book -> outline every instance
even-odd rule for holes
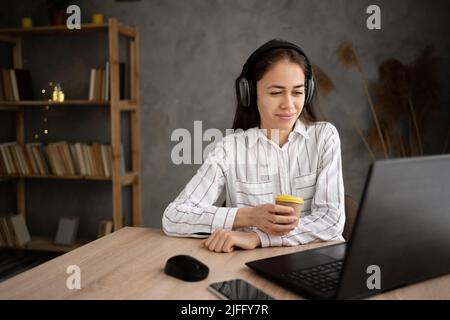
[[[69,144],[68,146],[72,162],[73,165],[74,175],[82,175],[78,158],[76,153],[75,144]]]
[[[44,167],[47,174],[51,174],[50,165],[48,158],[45,155],[45,151],[44,146],[41,142],[38,146],[38,148],[40,155],[40,159],[44,160],[43,161]]]
[[[95,165],[96,165],[98,175],[102,176],[106,176],[105,169],[103,165],[103,163],[101,155],[101,145],[97,143],[93,143],[93,144],[91,147],[94,158]]]
[[[34,97],[32,87],[31,75],[29,70],[23,69],[14,69],[15,76],[18,90],[18,94],[19,100],[34,100]]]
[[[102,82],[102,69],[96,69],[95,77],[94,96],[94,100],[97,101],[101,100]]]
[[[22,163],[20,160],[18,151],[16,142],[14,144],[9,146],[9,149],[11,153],[14,163],[17,169],[17,173],[20,174],[25,174],[25,170],[23,166],[22,167]]]
[[[113,228],[113,224],[111,220],[101,220],[99,224],[98,236],[96,237],[100,238],[106,235],[111,233]]]
[[[100,96],[99,100],[105,100],[104,98],[105,94],[106,76],[106,71],[104,69],[100,69],[101,71],[101,81]]]
[[[25,155],[23,146],[19,145],[18,145],[14,147],[16,148],[19,159],[20,162],[23,169],[23,174],[27,175],[30,174],[31,170],[30,166],[26,158],[26,155]]]
[[[59,173],[58,175],[65,175],[69,174],[68,171],[68,165],[65,158],[64,158],[62,154],[62,149],[60,152],[60,147],[59,147],[63,142],[55,142],[53,143],[49,143],[51,153],[52,153],[55,164]]]
[[[0,145],[0,150],[1,156],[5,165],[7,174],[14,174],[14,168],[7,154],[7,148],[4,144]]]
[[[58,228],[56,233],[55,240],[54,239],[55,244],[69,245],[73,245],[75,243],[77,235],[79,222],[79,216],[75,216],[73,217],[62,217],[59,219]]]
[[[14,236],[15,244],[18,246],[22,246],[29,242],[31,240],[29,232],[25,222],[25,219],[23,214],[17,214],[9,217],[10,226],[13,232]]]
[[[23,149],[27,162],[32,174],[39,175],[39,171],[38,166],[36,162],[32,153],[30,144],[26,144],[24,149]]]
[[[108,151],[108,145],[101,145],[101,152],[103,167],[105,171],[105,176],[107,177],[111,177],[112,173],[111,172],[111,161],[110,154]]]
[[[81,147],[82,147],[84,162],[85,160],[87,175],[90,175],[88,176],[94,175],[92,161],[90,156],[89,147],[88,145],[82,144]]]
[[[0,175],[5,175],[9,174],[7,172],[6,165],[3,160],[3,158],[0,153]]]
[[[48,144],[48,145],[44,147],[44,149],[46,153],[46,157],[48,161],[50,168],[50,174],[61,176],[63,173],[61,165],[58,160],[54,151],[54,146],[53,148],[52,144]]]
[[[20,100],[19,95],[18,87],[17,83],[16,76],[14,69],[9,69],[10,74],[11,84],[13,95],[13,99],[14,101],[18,101]]]
[[[4,238],[4,242],[5,242],[7,246],[14,246],[14,237],[13,232],[10,227],[8,220],[10,215],[6,216],[1,216],[0,219],[0,227]]]
[[[40,174],[40,170],[39,165],[32,151],[32,144],[29,143],[25,145],[25,149],[26,155],[32,170],[33,174],[39,175]]]
[[[13,174],[21,174],[21,171],[18,160],[17,155],[15,152],[14,146],[17,144],[15,141],[13,142],[2,143],[5,148],[6,154],[13,169]]]
[[[4,89],[5,100],[8,101],[12,101],[14,100],[13,91],[11,83],[11,78],[10,73],[8,69],[1,69],[3,83]]]
[[[76,153],[78,161],[80,168],[80,174],[84,176],[84,175],[88,175],[88,172],[86,167],[87,165],[84,155],[83,148],[81,143],[76,143],[75,146]]]
[[[0,74],[0,101],[4,101],[6,100],[4,92],[3,77],[1,71]]]
[[[88,99],[90,101],[94,100],[94,96],[95,78],[95,72],[96,72],[94,68],[92,68],[90,72],[89,92]]]
[[[109,95],[110,79],[110,72],[109,61],[106,62],[105,71],[105,91],[104,100],[106,100],[106,101],[110,99]]]

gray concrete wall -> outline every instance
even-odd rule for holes
[[[234,82],[246,58],[257,46],[276,36],[300,44],[313,62],[321,67],[333,80],[336,90],[321,99],[321,105],[341,134],[344,176],[346,192],[359,198],[370,159],[343,109],[351,113],[365,129],[372,123],[362,84],[356,71],[346,69],[337,60],[335,53],[337,46],[344,41],[352,41],[369,81],[376,81],[378,64],[389,58],[396,58],[403,62],[411,62],[427,44],[433,44],[437,55],[442,58],[441,81],[444,88],[449,88],[448,72],[450,68],[447,17],[450,5],[447,0],[435,1],[403,0],[399,1],[376,1],[382,12],[382,30],[370,31],[366,28],[366,9],[373,1],[357,0],[286,1],[276,0],[215,0],[157,0],[119,3],[112,0],[74,1],[82,7],[82,21],[88,21],[92,13],[101,12],[107,17],[116,17],[122,22],[139,27],[141,37],[140,56],[140,90],[142,105],[142,213],[145,226],[159,227],[163,210],[174,199],[198,168],[198,165],[175,165],[170,161],[171,149],[177,143],[170,141],[171,133],[177,128],[185,128],[192,132],[194,120],[203,120],[203,129],[217,128],[223,131],[231,127],[235,106]],[[110,217],[111,211],[111,188],[108,182],[44,181],[27,181],[27,205],[30,229],[37,234],[54,234],[58,217],[63,214],[81,215],[80,236],[94,237],[99,219]],[[79,98],[87,95],[89,69],[103,64],[106,59],[106,41],[105,36],[94,34],[86,37],[43,37],[24,41],[25,67],[31,68],[36,92],[50,80],[58,80],[63,83],[68,97]],[[48,111],[50,134],[44,141],[109,141],[109,114],[101,107],[88,112],[80,108],[80,112],[61,108],[54,108]],[[48,24],[45,1],[18,1],[3,3],[0,13],[0,27],[19,26],[21,16],[32,15],[35,25]],[[42,126],[43,109],[27,113],[27,140],[31,141],[34,132]],[[441,102],[446,109],[442,123],[437,123],[436,143],[444,144],[444,122],[450,123],[448,91],[443,91]],[[0,137],[3,142],[11,139],[11,117],[2,113],[0,117]],[[13,193],[8,191],[9,186],[1,185],[1,211],[11,210]],[[124,141],[130,137],[124,132]]]

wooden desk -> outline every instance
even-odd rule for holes
[[[209,283],[237,278],[243,278],[278,299],[302,299],[302,297],[260,277],[244,264],[248,261],[332,244],[329,242],[293,247],[264,248],[248,251],[241,250],[230,253],[212,253],[201,246],[200,240],[196,239],[167,237],[159,230],[127,227],[38,266],[0,284],[0,299],[168,299],[218,299],[206,289]],[[372,297],[376,299],[450,299],[450,275],[448,275]],[[186,254],[191,255],[204,262],[210,267],[210,273],[207,279],[199,282],[185,282],[166,275],[163,271],[166,260],[177,254]],[[68,290],[65,282],[69,276],[66,272],[68,265],[78,265],[81,270],[81,290]]]

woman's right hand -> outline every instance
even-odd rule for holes
[[[298,223],[298,219],[294,214],[294,209],[290,207],[276,204],[265,204],[259,206],[248,208],[240,208],[237,215],[240,218],[235,220],[234,228],[245,227],[256,227],[265,232],[271,235],[284,236],[294,229]]]

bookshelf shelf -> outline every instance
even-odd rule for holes
[[[54,252],[59,252],[63,253],[68,252],[82,246],[88,242],[88,240],[80,241],[75,244],[71,245],[63,245],[54,243],[53,239],[48,237],[38,236],[33,236],[30,241],[26,245],[22,246],[17,246],[9,247],[19,250],[45,251]]]
[[[112,178],[111,177],[99,176],[90,176],[68,175],[59,175],[61,176],[55,175],[1,175],[0,178],[5,180],[8,179],[16,179],[20,178],[27,179],[49,179],[70,180],[112,180]]]
[[[103,24],[81,24],[81,29],[75,29],[69,30],[66,25],[50,26],[37,26],[29,28],[4,28],[0,30],[0,35],[21,36],[43,35],[54,34],[81,34],[79,33],[98,31],[103,32],[107,31],[109,27],[107,23]]]
[[[73,105],[82,105],[89,106],[104,105],[108,105],[111,103],[108,101],[100,101],[78,100],[69,100],[62,102],[50,101],[40,100],[36,100],[34,101],[0,101],[0,106],[35,106],[40,107],[49,105],[50,106],[55,106],[62,105],[60,106],[68,105],[72,106]]]
[[[34,107],[57,106],[108,106],[112,103],[109,101],[101,101],[79,100],[68,100],[63,102],[47,101],[0,101],[0,111],[20,111],[22,107]],[[119,111],[136,111],[139,107],[137,103],[129,100],[121,100],[116,104]]]
[[[59,26],[41,26],[29,28],[0,28],[0,41],[11,45],[13,65],[13,69],[22,69],[23,62],[22,49],[22,41],[26,41],[26,37],[45,35],[51,36],[55,35],[62,36],[76,34],[81,36],[94,32],[102,32],[107,35],[108,50],[109,80],[108,84],[110,100],[68,100],[60,102],[42,100],[22,101],[0,101],[0,111],[15,111],[16,137],[15,145],[22,146],[26,145],[25,136],[25,114],[29,107],[62,106],[106,107],[110,110],[111,151],[106,158],[111,160],[110,176],[90,175],[39,175],[33,170],[34,174],[0,174],[0,183],[4,180],[14,180],[16,187],[16,213],[26,217],[25,180],[34,179],[79,180],[105,181],[112,184],[112,192],[111,196],[112,208],[111,213],[114,231],[122,228],[123,219],[122,204],[122,187],[131,186],[131,225],[136,226],[141,226],[141,185],[140,172],[141,168],[140,151],[140,107],[138,62],[139,34],[136,28],[120,23],[116,18],[110,18],[106,24],[82,24],[79,30],[69,30],[65,25]],[[130,112],[131,144],[131,171],[121,175],[124,155],[121,140],[121,112]],[[128,100],[121,100],[121,72],[119,60],[119,36],[125,36],[127,41],[130,96]],[[67,252],[79,246],[63,246],[54,244],[53,239],[41,237],[35,237],[31,234],[31,241],[17,249]],[[75,113],[78,108],[68,108]],[[27,172],[25,169],[19,172]]]
[[[17,179],[46,179],[69,180],[86,180],[111,181],[113,177],[100,176],[90,175],[92,176],[69,175],[11,175],[0,175],[0,180]],[[126,186],[135,183],[138,178],[139,174],[136,172],[128,172],[120,177],[121,185]]]
[[[109,32],[113,28],[117,28],[117,32],[122,35],[132,38],[135,38],[137,34],[136,28],[121,23],[114,19],[116,21],[115,26],[112,26],[110,22],[102,24],[92,24],[94,23],[81,24],[81,29],[68,29],[66,25],[50,26],[37,26],[29,28],[6,28],[0,29],[0,35],[9,36],[21,36],[19,37],[28,36],[51,35],[58,35],[78,34],[90,32]]]

